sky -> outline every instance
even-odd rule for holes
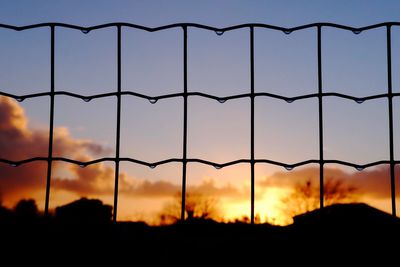
[[[287,27],[317,22],[330,22],[359,27],[387,21],[399,21],[400,2],[396,1],[135,1],[14,1],[2,0],[0,4],[0,23],[20,26],[33,23],[60,22],[88,26],[112,22],[126,22],[152,27],[181,22],[189,22],[221,27],[244,23],[263,23]],[[322,61],[323,91],[344,93],[360,97],[387,92],[386,55],[386,37],[384,27],[359,34],[325,27],[322,32]],[[324,154],[326,159],[338,159],[361,164],[389,158],[387,99],[379,99],[358,104],[349,100],[327,97],[324,101]],[[317,92],[317,45],[315,28],[289,34],[263,29],[255,29],[255,91],[294,96]],[[218,35],[210,31],[188,28],[188,90],[223,96],[250,92],[249,29],[242,29]],[[153,33],[123,27],[122,32],[122,89],[150,95],[183,92],[183,33],[179,28]],[[259,96],[255,101],[255,156],[288,163],[318,158],[318,103],[316,98],[291,103]],[[86,95],[116,91],[116,29],[110,28],[84,34],[75,30],[57,28],[55,47],[55,90],[66,90]],[[214,100],[191,96],[188,101],[188,157],[205,159],[222,163],[240,158],[250,158],[250,99],[231,100],[222,104]],[[155,161],[182,156],[183,99],[179,98],[161,100],[155,103],[125,95],[122,99],[121,156],[147,161]],[[56,96],[54,155],[83,159],[115,155],[116,98],[104,98],[87,102],[65,96]],[[20,32],[0,29],[0,90],[16,94],[43,92],[50,89],[50,55],[49,28]],[[157,215],[179,190],[181,181],[181,165],[175,163],[151,169],[131,163],[121,163],[120,205],[117,212],[120,220],[141,219],[154,223]],[[49,105],[48,96],[19,103],[1,99],[0,107],[8,117],[1,115],[1,129],[0,157],[18,160],[32,156],[47,156]],[[250,214],[250,166],[243,164],[219,170],[209,166],[192,163],[188,165],[188,189],[218,199],[225,220]],[[55,163],[50,204],[52,208],[82,196],[96,197],[112,205],[114,165],[106,163],[84,168]],[[283,224],[289,220],[282,214],[281,199],[306,178],[317,179],[316,165],[310,165],[291,171],[265,164],[256,164],[256,211],[263,220]],[[4,205],[12,206],[19,198],[34,197],[42,209],[46,166],[40,162],[18,168],[0,167],[0,191]],[[335,165],[326,165],[326,174],[359,187],[358,200],[390,212],[387,166],[380,166],[361,172]],[[394,26],[392,40],[393,52],[393,90],[399,93],[400,49],[400,29]],[[395,156],[399,158],[400,142],[399,98],[394,98]],[[365,185],[359,181],[365,176]]]

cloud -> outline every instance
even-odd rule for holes
[[[0,96],[0,157],[13,160],[19,160],[37,156],[47,156],[48,142],[48,130],[28,128],[28,120],[23,108],[15,100]],[[92,165],[82,168],[76,165],[55,162],[51,186],[53,195],[54,190],[58,190],[76,194],[77,196],[102,195],[112,195],[114,191],[114,168],[107,164],[101,163]],[[44,192],[45,188],[47,166],[46,162],[35,162],[15,168],[4,164],[0,164],[0,195],[5,203],[15,202],[24,197],[30,196],[35,192]],[[361,172],[347,172],[342,169],[326,167],[325,172],[326,179],[330,178],[339,179],[352,186],[356,187],[359,194],[376,198],[385,198],[390,197],[389,167],[385,165],[365,170]],[[68,157],[84,161],[90,160],[109,152],[109,149],[91,140],[75,139],[65,127],[56,127],[54,131],[54,155]],[[148,198],[167,197],[181,191],[181,185],[172,183],[168,181],[150,181],[129,176],[125,173],[121,173],[119,183],[119,193],[129,197]],[[319,169],[314,167],[306,167],[290,171],[277,172],[258,181],[256,187],[261,188],[276,187],[289,188],[308,179],[319,180]],[[212,179],[208,179],[195,186],[189,186],[187,190],[212,196],[225,197],[236,199],[245,197],[244,189],[227,184],[217,186]],[[396,169],[396,177],[400,176],[400,169]]]
[[[0,97],[0,157],[12,160],[20,160],[31,157],[40,156],[47,156],[48,146],[48,131],[39,129],[28,129],[28,120],[22,107],[12,99],[4,97]],[[101,155],[110,151],[108,149],[90,140],[84,140],[73,138],[66,127],[58,127],[54,129],[53,152],[53,156],[76,156],[88,154],[94,156]]]
[[[124,182],[121,185],[121,193],[128,195],[132,197],[161,197],[170,196],[175,194],[181,190],[180,186],[176,184],[166,181],[161,180],[152,182],[147,180],[139,181],[136,180],[133,182],[132,178],[127,178],[125,179],[120,179]],[[132,180],[129,182],[127,181]]]
[[[76,165],[69,169],[73,171],[75,179],[54,179],[52,184],[53,188],[75,192],[84,195],[92,195],[113,194],[114,190],[114,170],[110,167],[100,164],[95,165],[82,168]],[[164,180],[152,181],[131,177],[125,173],[121,173],[119,183],[119,193],[132,198],[157,198],[170,197],[181,191],[181,185]],[[188,186],[187,191],[211,196],[236,197],[240,197],[241,193],[238,189],[230,185],[217,186],[212,179],[208,179],[197,185]]]
[[[386,198],[390,197],[390,172],[388,164],[383,166],[379,166],[361,171],[347,172],[343,169],[326,167],[324,170],[324,175],[325,179],[335,179],[342,180],[344,184],[352,186],[356,188],[359,195],[372,197],[375,198]],[[319,181],[319,167],[306,167],[298,170],[278,172],[266,177],[256,185],[264,188],[271,187],[292,187],[297,184],[302,183],[310,179],[317,182]],[[396,169],[396,177],[399,177],[400,173],[400,169]]]
[[[189,192],[193,192],[202,194],[207,195],[218,197],[220,196],[234,198],[243,198],[243,197],[247,198],[248,196],[249,195],[244,192],[243,192],[230,184],[226,184],[222,186],[219,187],[215,185],[215,183],[213,179],[206,179],[208,180],[203,180],[199,185],[190,187],[188,189]]]
[[[2,158],[16,161],[39,156],[46,157],[48,152],[49,135],[48,130],[38,129],[30,129],[28,126],[28,120],[23,108],[14,100],[6,97],[0,97],[0,158]],[[44,190],[46,177],[47,165],[45,162],[34,162],[14,168],[4,164],[0,164],[0,195],[5,202],[14,202],[19,198],[25,197],[39,190]],[[58,127],[54,129],[53,151],[53,156],[60,156],[69,157],[77,159],[88,159],[108,153],[109,149],[90,140],[77,139],[71,136],[67,128],[63,127]],[[99,185],[93,186],[97,182],[104,187],[100,181],[107,180],[106,176],[111,172],[101,164],[93,168],[79,170],[79,167],[74,165],[68,165],[68,169],[78,175],[77,179],[85,179],[85,183],[79,188],[83,193],[93,191],[90,187],[98,189]],[[59,188],[63,186],[65,190],[69,190],[70,183],[54,178],[51,184]],[[60,163],[54,162],[55,169],[59,168]]]
[[[53,189],[63,190],[75,193],[81,196],[96,195],[110,195],[114,193],[114,169],[102,163],[99,163],[82,168],[76,165],[64,164],[61,168],[67,168],[72,175],[73,179],[67,179],[59,177],[54,178],[51,185]],[[89,158],[80,156],[79,160],[84,161],[89,160]]]
[[[0,97],[0,158],[19,160],[37,156],[47,156],[48,146],[48,130],[38,129],[32,129],[28,127],[28,120],[23,108],[14,100],[6,97]],[[82,168],[73,164],[53,162],[53,175],[51,183],[52,197],[56,196],[56,191],[61,190],[81,196],[98,195],[112,195],[114,191],[114,168],[107,164],[101,163],[92,165]],[[16,167],[12,167],[5,164],[0,164],[0,193],[4,202],[9,203],[15,202],[24,197],[31,196],[33,192],[44,191],[46,183],[47,162],[36,162]],[[74,138],[66,127],[56,127],[54,131],[54,147],[53,156],[63,156],[83,161],[87,161],[109,152],[107,148],[93,141]],[[181,190],[181,186],[167,181],[151,181],[134,178],[129,176],[125,173],[121,173],[119,183],[119,193],[132,197],[164,197],[173,195]],[[235,187],[228,185],[217,187],[211,179],[203,182],[196,186],[191,186],[187,190],[209,195],[228,196],[236,196],[241,194]]]
[[[162,197],[171,196],[181,191],[181,185],[176,184],[166,181],[159,181],[151,182],[146,180],[136,184],[132,186],[122,186],[122,192],[124,193],[131,194],[138,197]],[[228,184],[221,186],[216,186],[213,179],[209,179],[203,181],[197,185],[187,186],[187,193],[195,193],[209,196],[230,197],[240,197],[241,193],[238,189]]]

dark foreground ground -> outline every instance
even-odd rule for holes
[[[293,225],[284,227],[272,226],[267,224],[251,225],[240,223],[219,223],[209,220],[195,220],[168,226],[151,227],[143,223],[115,223],[95,224],[84,223],[76,224],[44,219],[28,222],[0,222],[1,249],[3,261],[10,260],[12,264],[2,266],[13,266],[20,262],[26,262],[57,266],[106,265],[123,266],[249,266],[253,265],[262,266],[290,263],[303,264],[300,266],[319,265],[330,265],[336,263],[347,266],[350,260],[358,266],[371,260],[379,261],[379,266],[386,266],[383,261],[394,262],[390,265],[398,266],[400,257],[400,220],[363,204],[350,204],[327,207],[323,212],[317,210],[297,217]]]

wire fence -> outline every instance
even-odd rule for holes
[[[35,161],[47,161],[47,171],[45,205],[45,215],[49,214],[49,199],[51,187],[52,163],[56,161],[68,162],[83,167],[98,163],[107,161],[115,163],[115,176],[113,220],[116,221],[118,208],[118,194],[120,166],[120,162],[130,162],[154,168],[157,166],[174,162],[182,163],[182,191],[181,220],[185,220],[187,164],[193,162],[209,165],[218,169],[242,163],[251,164],[251,207],[250,222],[254,225],[255,177],[255,164],[265,163],[283,167],[288,170],[292,170],[297,167],[309,164],[319,164],[320,209],[324,207],[324,164],[334,163],[355,168],[359,170],[383,164],[390,164],[391,199],[392,215],[396,217],[395,174],[395,166],[400,163],[394,157],[393,97],[400,96],[400,93],[393,93],[392,86],[392,26],[400,26],[400,22],[387,22],[359,28],[330,23],[314,23],[291,28],[287,28],[257,23],[236,25],[224,28],[217,28],[199,24],[187,23],[172,24],[153,28],[127,23],[111,23],[88,27],[59,23],[43,23],[18,27],[4,24],[0,24],[0,28],[20,31],[46,27],[50,29],[50,91],[32,94],[18,95],[0,91],[0,95],[12,98],[20,102],[26,99],[46,96],[50,96],[49,142],[47,157],[36,157],[15,161],[0,157],[0,162],[16,167]],[[340,29],[358,34],[370,30],[380,28],[386,28],[387,93],[359,97],[333,92],[323,92],[322,61],[322,29],[328,27]],[[380,160],[361,165],[346,161],[338,160],[328,160],[324,159],[323,120],[323,98],[328,96],[352,100],[360,104],[368,100],[388,98],[389,146],[389,160]],[[261,28],[283,32],[289,34],[293,32],[311,28],[316,28],[318,92],[313,94],[308,94],[291,97],[265,92],[255,92],[254,87],[255,74],[254,63],[254,28]],[[249,93],[221,97],[200,92],[188,92],[188,31],[191,27],[210,31],[214,31],[217,35],[221,35],[225,32],[246,28],[249,30],[250,56],[250,84]],[[151,96],[131,91],[122,91],[121,84],[121,45],[122,31],[124,27],[151,32],[155,32],[175,28],[181,28],[183,36],[183,92],[179,93]],[[256,97],[266,97],[283,100],[289,103],[305,99],[318,98],[319,158],[306,160],[292,164],[266,159],[255,158],[254,121],[254,103]],[[96,30],[107,28],[115,28],[117,41],[117,90],[112,92],[92,95],[83,95],[65,91],[55,91],[55,42],[56,28],[67,28],[79,30],[86,34]],[[214,162],[203,159],[187,157],[187,147],[188,97],[197,96],[215,100],[221,103],[234,99],[250,98],[250,157],[223,163]],[[64,95],[81,99],[86,102],[100,98],[117,97],[116,135],[115,157],[105,157],[83,162],[63,157],[53,157],[53,144],[55,96]],[[183,149],[181,158],[170,158],[155,162],[148,162],[128,157],[120,157],[121,105],[121,97],[125,95],[129,95],[147,100],[154,104],[160,99],[175,98],[183,98]]]

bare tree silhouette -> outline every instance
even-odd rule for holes
[[[197,219],[208,219],[213,218],[218,215],[218,206],[219,204],[217,199],[213,197],[206,196],[200,193],[192,192],[186,193],[185,206],[185,216],[186,220]],[[163,208],[159,215],[160,224],[169,224],[178,222],[180,220],[182,201],[181,196],[181,192],[177,192],[174,196],[173,200],[166,203]]]
[[[314,210],[319,208],[320,204],[320,189],[318,184],[315,186],[309,178],[305,183],[298,184],[294,187],[293,191],[281,199],[281,206],[284,213],[291,217]],[[326,207],[333,204],[354,202],[356,197],[354,194],[357,189],[353,186],[345,184],[343,180],[330,178],[325,180],[324,187],[324,203]]]

